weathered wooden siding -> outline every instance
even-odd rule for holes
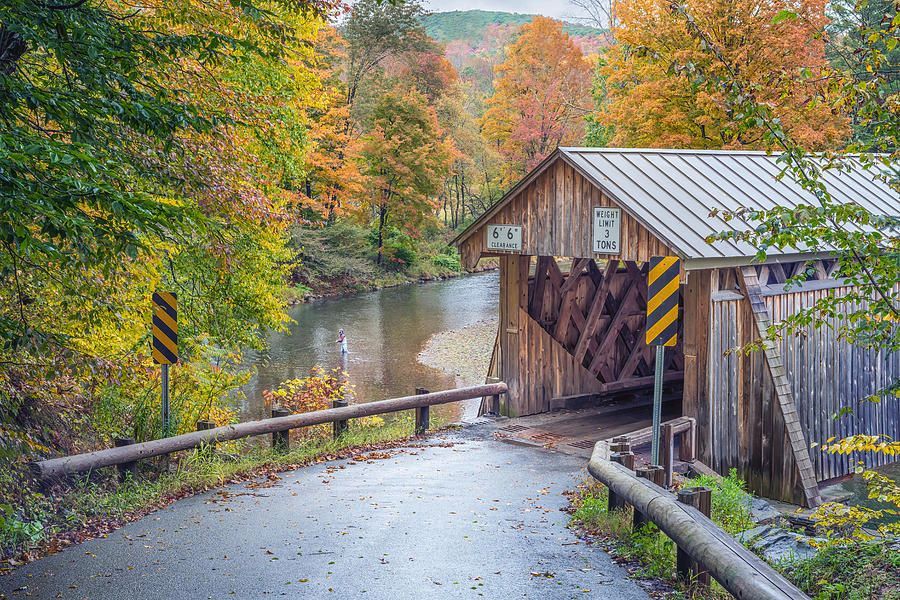
[[[869,402],[863,400],[900,377],[900,353],[869,350],[853,345],[837,336],[838,319],[831,318],[827,327],[807,328],[803,335],[786,338],[780,342],[782,355],[807,438],[812,443],[822,444],[831,437],[841,438],[854,434],[884,434],[900,438],[900,408],[895,401]],[[827,295],[846,293],[850,288],[836,288],[827,290],[805,291],[798,290],[783,294],[767,296],[764,300],[776,322]],[[821,481],[850,473],[859,457],[828,454],[814,449],[811,454],[817,479]],[[868,454],[863,460],[875,467],[892,461],[883,454]],[[832,418],[843,407],[851,407],[854,414],[838,419]]]
[[[733,295],[711,301],[708,335],[707,389],[699,413],[706,418],[699,421],[703,442],[700,457],[721,474],[735,467],[753,490],[770,497],[799,501],[801,496],[797,468],[785,431],[784,419],[777,405],[773,383],[762,352],[743,354],[734,350],[758,338],[746,299]],[[855,433],[884,433],[894,436],[900,435],[900,411],[894,402],[869,403],[860,401],[900,375],[900,355],[866,350],[837,338],[834,328],[807,328],[804,335],[786,337],[777,344],[782,359],[807,444],[822,443],[832,436],[840,438]],[[882,455],[851,457],[827,454],[812,448],[810,453],[816,480],[821,481],[851,473],[856,460],[863,458],[871,466],[891,462]],[[838,290],[799,291],[763,296],[773,321],[779,321],[828,293]],[[832,418],[844,405],[855,408],[852,416],[836,420]]]
[[[735,468],[751,490],[764,496],[797,503],[804,503],[796,463],[785,433],[785,424],[774,393],[774,385],[764,355],[760,352],[741,353],[735,350],[758,338],[753,317],[745,298],[725,301],[713,301],[711,309],[709,327],[708,400],[703,435],[708,442],[700,458],[719,473],[727,474],[730,468]]]
[[[619,206],[562,159],[559,159],[522,190],[494,216],[483,224],[476,233],[461,243],[459,248],[464,268],[473,268],[482,255],[495,256],[500,254],[485,251],[487,226],[493,224],[509,224],[522,226],[523,255],[615,259],[645,262],[653,256],[672,255],[672,251],[646,228],[623,210],[621,224],[621,255],[593,254],[592,249],[592,219],[594,206],[618,207]]]

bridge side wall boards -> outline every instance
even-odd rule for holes
[[[854,348],[826,328],[783,339],[759,352],[742,353],[734,350],[759,339],[768,326],[827,293],[841,292],[841,283],[832,279],[837,263],[826,258],[814,261],[815,275],[801,288],[784,289],[785,279],[807,270],[808,262],[740,266],[682,272],[682,327],[677,348],[667,353],[666,380],[683,382],[683,414],[697,419],[697,457],[722,475],[734,467],[752,490],[768,497],[808,505],[819,503],[817,482],[851,473],[853,457],[825,455],[810,444],[850,433],[900,432],[900,413],[895,403],[856,403],[900,374],[900,352],[892,355]],[[512,417],[549,411],[553,400],[564,396],[605,395],[649,384],[653,366],[652,349],[644,344],[647,262],[651,256],[677,254],[634,216],[622,210],[619,254],[595,254],[591,248],[593,207],[617,207],[616,203],[563,159],[554,160],[536,169],[458,245],[463,264],[471,270],[481,257],[496,256],[500,264],[500,325],[490,374],[507,382],[510,392],[502,399],[501,412]],[[490,225],[520,225],[522,247],[513,252],[488,251],[486,233]],[[855,418],[835,420],[830,417],[845,405],[855,404]]]

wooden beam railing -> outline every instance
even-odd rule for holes
[[[623,464],[607,460],[602,456],[608,451],[604,443],[598,443],[587,467],[593,477],[608,487],[618,504],[629,503],[644,521],[653,521],[678,547],[677,565],[682,576],[687,570],[701,581],[706,571],[729,592],[740,600],[781,600],[785,599],[808,600],[807,596],[788,580],[718,527],[699,510],[710,505],[708,489],[685,490],[680,501],[658,485],[646,478],[640,478]]]
[[[508,389],[504,382],[494,383],[352,405],[218,427],[151,441],[126,445],[88,453],[51,459],[32,463],[32,472],[37,479],[45,481],[72,474],[109,466],[134,463],[139,460],[226,441],[252,436],[288,431],[293,429],[406,410],[507,393]]]

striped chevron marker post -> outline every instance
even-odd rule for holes
[[[152,317],[152,355],[154,362],[161,365],[161,417],[163,433],[163,437],[167,437],[171,434],[170,427],[169,386],[169,365],[177,363],[178,357],[177,295],[170,292],[157,292],[152,295],[153,312]]]
[[[650,270],[648,276],[648,291],[646,333],[646,344],[652,346],[656,346],[653,411],[651,456],[653,465],[659,464],[659,444],[661,417],[662,387],[665,353],[665,347],[674,347],[677,343],[678,320],[680,293],[680,258],[671,256],[664,257],[652,257],[650,261]]]

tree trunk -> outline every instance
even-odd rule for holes
[[[378,214],[377,257],[376,264],[380,266],[383,262],[383,252],[384,230],[388,210],[386,205],[383,203],[378,210]],[[382,191],[383,195],[388,192]]]

